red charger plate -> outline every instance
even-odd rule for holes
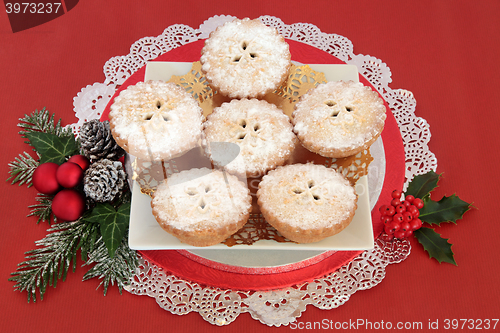
[[[283,288],[314,280],[335,271],[355,258],[362,251],[337,251],[330,255],[318,256],[303,262],[282,266],[278,270],[274,267],[253,269],[247,268],[239,270],[232,266],[222,264],[179,250],[151,250],[139,252],[144,258],[171,273],[185,280],[214,287],[237,290],[266,290]],[[379,206],[383,203],[390,201],[392,189],[402,189],[405,177],[405,156],[403,143],[398,125],[386,102],[388,112],[385,127],[382,133],[386,163],[384,183],[377,203],[372,212],[373,228],[375,239],[379,236],[383,229],[383,224],[380,220]],[[326,52],[303,43],[287,39],[293,60],[306,64],[345,64],[341,60]],[[194,62],[199,60],[204,40],[200,40],[172,50],[158,57],[153,61],[165,61]],[[145,70],[145,65],[126,80],[117,90],[106,107],[101,117],[102,121],[107,120],[110,106],[117,95],[128,86],[144,80]],[[367,79],[360,75],[359,81],[377,91]]]

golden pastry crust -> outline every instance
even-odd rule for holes
[[[281,110],[274,105],[263,100],[251,99],[241,99],[222,104],[219,108],[214,109],[213,113],[207,116],[207,120],[204,125],[204,132],[209,155],[216,166],[223,167],[230,173],[251,177],[262,176],[268,171],[286,163],[292,154],[298,142],[289,119]],[[225,142],[232,143],[239,146],[239,154],[235,159],[229,162],[228,160],[214,157],[219,152],[213,151],[211,143]]]
[[[380,135],[384,127],[386,116],[386,108],[382,100],[376,92],[360,83],[353,82],[333,81],[324,84],[320,84],[301,97],[292,114],[294,130],[303,146],[307,149],[325,157],[340,158],[354,155],[370,147]]]
[[[183,154],[197,145],[201,136],[202,130],[203,112],[196,100],[182,88],[174,84],[160,81],[150,81],[136,83],[122,91],[111,106],[109,115],[112,134],[116,142],[130,154],[148,161],[170,159]]]
[[[280,167],[268,173],[261,181],[257,193],[257,202],[264,218],[284,236],[298,243],[309,243],[316,242],[341,232],[350,224],[357,208],[357,195],[353,186],[340,174],[334,170],[321,165],[309,164],[294,164]]]
[[[182,171],[172,175],[159,186],[155,192],[151,201],[152,213],[162,229],[175,236],[182,242],[193,246],[202,247],[214,245],[220,243],[240,229],[247,222],[251,209],[251,198],[248,188],[234,176],[219,171],[205,168]]]
[[[221,26],[211,33],[205,43],[200,60],[202,69],[208,81],[215,90],[232,98],[249,98],[260,97],[278,88],[280,84],[286,80],[291,61],[291,56],[288,44],[276,29],[267,26],[257,19],[253,20],[245,19],[236,19]]]

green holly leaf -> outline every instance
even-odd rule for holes
[[[443,222],[451,222],[456,224],[457,220],[462,218],[465,212],[469,210],[472,205],[462,200],[454,194],[448,197],[444,196],[440,201],[433,201],[428,197],[424,198],[424,207],[420,211],[419,219],[430,224],[435,224],[439,225]]]
[[[110,257],[113,258],[115,253],[127,231],[129,223],[130,213],[130,203],[125,203],[119,206],[117,210],[109,203],[100,203],[95,206],[89,216],[85,217],[85,220],[90,222],[99,223],[102,236]]]
[[[434,172],[435,171],[431,171],[425,174],[415,176],[409,184],[405,195],[412,195],[416,198],[423,198],[427,196],[431,191],[437,187],[437,184],[441,175]]]
[[[41,132],[32,132],[30,133],[26,133],[26,137],[29,139],[31,144],[41,156],[40,163],[51,162],[58,164],[64,163],[66,157],[78,153],[78,147],[74,136],[58,136],[54,134]]]
[[[449,243],[447,239],[442,238],[441,235],[436,232],[430,228],[421,228],[413,232],[419,242],[424,246],[424,250],[428,252],[430,258],[435,258],[439,263],[446,262],[455,265],[457,265],[454,259],[452,250],[451,249],[452,244]]]

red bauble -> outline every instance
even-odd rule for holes
[[[86,156],[82,155],[74,155],[68,159],[68,162],[70,162],[78,164],[84,171],[90,166],[90,162],[88,158]]]
[[[58,183],[62,186],[66,188],[72,188],[78,185],[82,182],[84,176],[84,172],[78,164],[70,162],[65,162],[57,169],[56,176]]]
[[[79,192],[73,189],[63,189],[54,196],[52,203],[52,213],[59,219],[65,221],[72,221],[76,220],[81,217],[84,211],[85,207],[85,200],[83,195]]]
[[[50,195],[55,193],[59,190],[60,186],[56,178],[56,173],[58,169],[59,165],[51,162],[47,162],[39,165],[35,170],[32,177],[32,181],[35,188],[41,193]]]

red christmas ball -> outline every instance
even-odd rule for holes
[[[57,169],[56,176],[57,182],[62,186],[66,188],[72,188],[78,185],[82,182],[84,176],[84,172],[78,164],[70,162],[65,162]]]
[[[90,166],[90,162],[88,158],[86,156],[82,155],[73,155],[75,156],[71,156],[68,160],[68,162],[70,162],[78,164],[84,171]]]
[[[61,188],[56,178],[56,173],[58,169],[59,165],[51,162],[47,162],[39,165],[35,170],[32,177],[32,181],[35,188],[41,193],[51,195],[49,194],[54,194]]]
[[[72,189],[63,189],[56,194],[53,199],[51,208],[54,215],[59,219],[65,221],[72,221],[76,220],[81,217],[85,209],[85,201],[84,197],[81,193],[76,190]]]

